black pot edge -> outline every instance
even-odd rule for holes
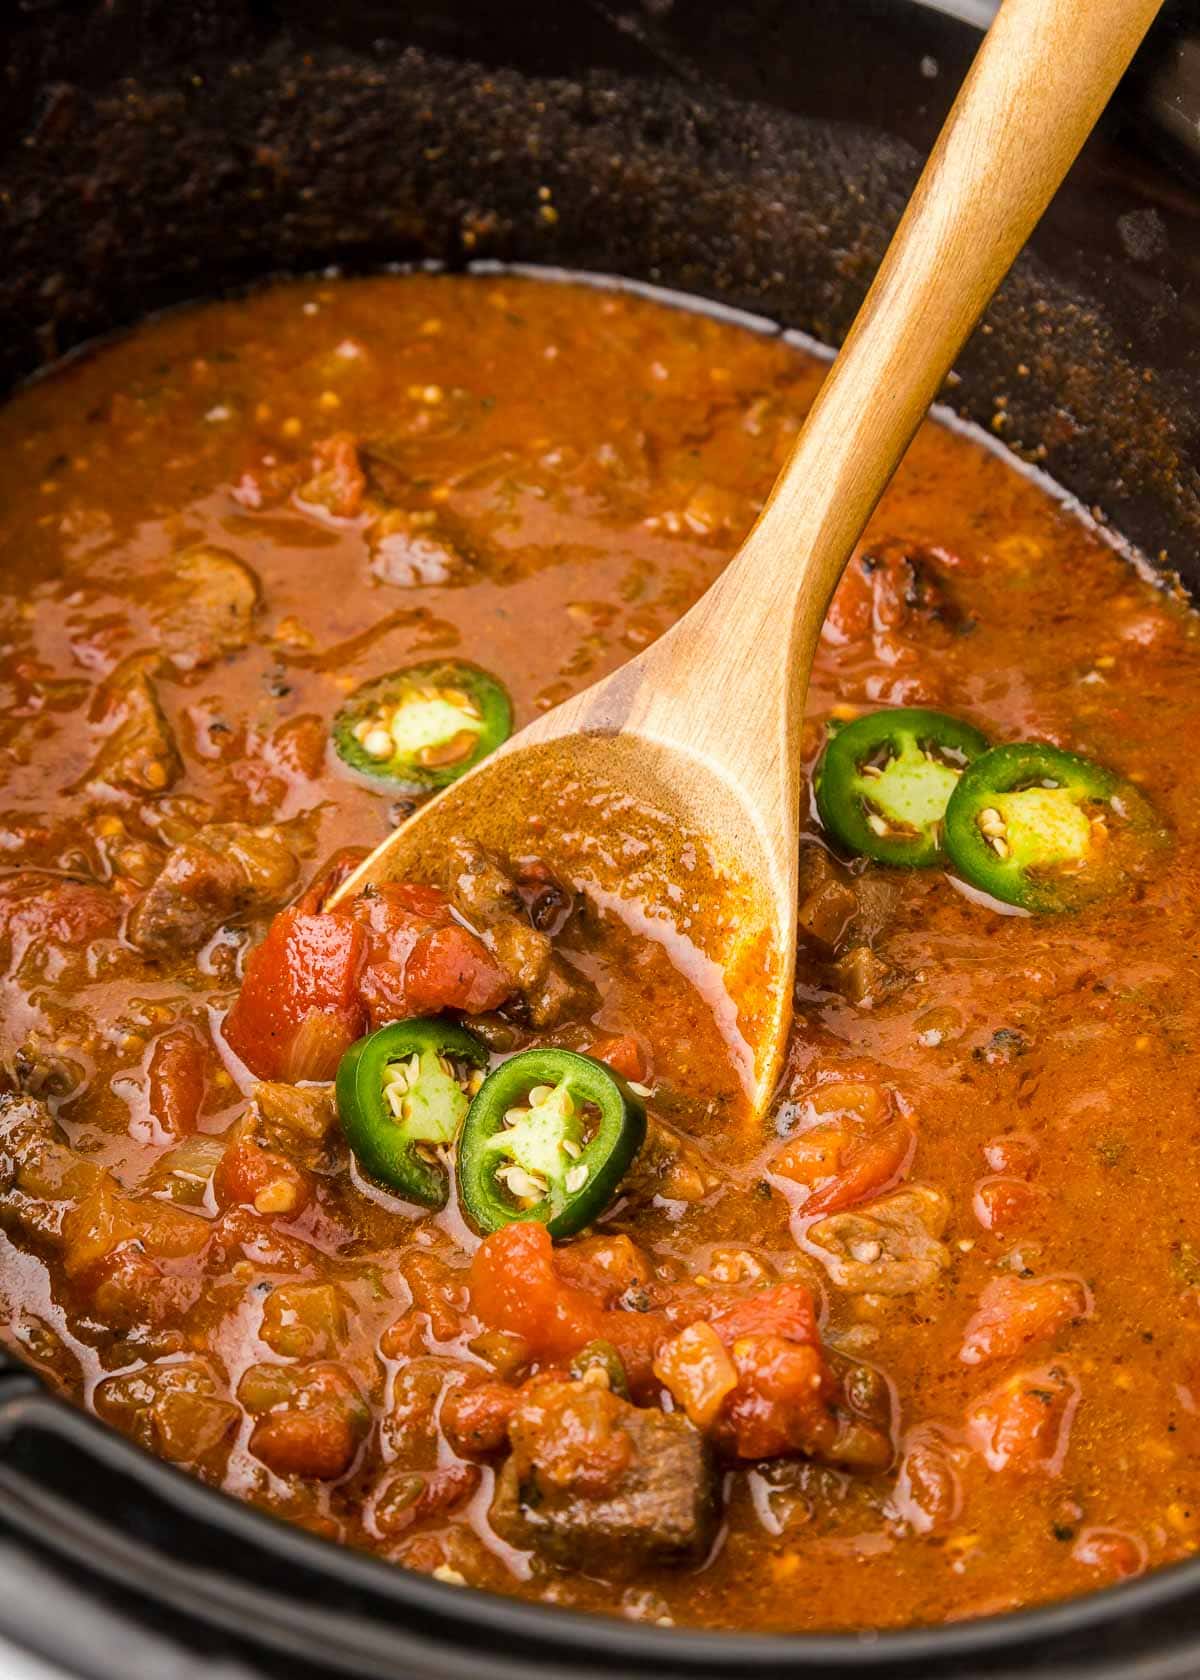
[[[35,1603],[26,1614],[10,1601],[5,1630],[35,1654],[92,1680],[109,1680],[113,1650],[78,1639],[78,1622],[102,1605],[111,1615],[141,1605],[137,1623],[170,1630],[173,1675],[210,1673],[215,1652],[250,1645],[274,1674],[281,1657],[293,1676],[340,1674],[503,1680],[568,1672],[577,1680],[616,1673],[670,1675],[887,1674],[895,1680],[1017,1676],[1037,1661],[1063,1674],[1103,1672],[1113,1680],[1166,1680],[1200,1671],[1200,1562],[1178,1563],[1139,1580],[1048,1606],[956,1624],[873,1634],[761,1635],[660,1628],[549,1607],[438,1582],[310,1534],[202,1484],[44,1391],[29,1373],[13,1371],[0,1387],[0,1550],[16,1541],[31,1570],[39,1564],[72,1593],[71,1611],[49,1626]],[[1178,1637],[1139,1651],[1145,1619],[1171,1616]],[[123,1505],[118,1529],[107,1496],[116,1490]]]

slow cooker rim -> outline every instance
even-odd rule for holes
[[[520,1651],[523,1665],[536,1655],[551,1661],[601,1656],[604,1664],[640,1662],[660,1671],[699,1674],[787,1671],[924,1674],[959,1659],[1010,1657],[1161,1612],[1200,1589],[1200,1558],[1169,1565],[1140,1578],[1048,1604],[955,1623],[847,1633],[750,1633],[726,1629],[666,1628],[562,1608],[441,1582],[313,1534],[198,1481],[45,1390],[31,1373],[13,1366],[0,1395],[0,1487],[6,1488],[9,1521],[30,1539],[110,1580],[137,1582],[158,1604],[182,1608],[207,1626],[244,1637],[249,1622],[256,1644],[275,1651],[297,1650],[335,1663],[353,1652],[339,1636],[355,1625],[395,1640],[396,1630],[376,1614],[316,1604],[298,1625],[294,1600],[287,1603],[288,1626],[280,1618],[281,1595],[260,1584],[237,1582],[138,1543],[148,1524],[102,1521],[109,1554],[96,1545],[96,1525],[80,1519],[80,1507],[46,1495],[45,1483],[28,1475],[20,1462],[22,1437],[40,1431],[70,1452],[81,1453],[107,1476],[120,1475],[130,1496],[155,1496],[172,1515],[222,1535],[233,1558],[247,1545],[286,1568],[308,1572],[428,1621],[445,1654],[449,1625],[487,1637],[497,1644],[496,1674],[503,1672],[498,1651]],[[53,1637],[30,1643],[40,1656],[61,1661]],[[1200,1653],[1200,1621],[1180,1654]],[[37,1521],[57,1511],[59,1521],[53,1537]],[[368,1638],[358,1652],[365,1661],[372,1655]]]

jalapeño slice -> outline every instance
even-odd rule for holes
[[[450,783],[498,747],[512,732],[512,707],[508,693],[496,679],[483,670],[461,661],[433,661],[409,666],[369,682],[352,693],[334,718],[333,743],[343,762],[361,774],[411,792],[437,789]]]
[[[597,1060],[564,1049],[548,1048],[520,1052],[491,1073],[471,1104],[458,1147],[458,1189],[464,1211],[475,1227],[486,1234],[514,1221],[537,1220],[556,1238],[574,1234],[597,1218],[610,1202],[645,1137],[646,1117],[642,1101],[618,1075]]]
[[[464,1028],[448,1021],[412,1019],[389,1024],[361,1039],[346,1052],[338,1066],[335,1089],[340,1124],[351,1150],[368,1176],[403,1197],[430,1208],[441,1208],[448,1199],[449,1177],[444,1154],[458,1134],[468,1110],[470,1096],[490,1058],[484,1045]]]
[[[1058,912],[1076,908],[1112,889],[1134,857],[1129,847],[1159,835],[1156,818],[1144,795],[1116,773],[1085,758],[1036,741],[996,747],[974,761],[956,786],[946,811],[945,844],[954,868],[965,880],[1003,902],[1038,912]]]
[[[817,810],[828,833],[850,851],[883,863],[907,867],[930,867],[940,859],[942,824],[948,802],[965,768],[988,749],[987,739],[969,724],[942,713],[921,709],[896,709],[869,714],[852,721],[830,738],[818,762],[814,778]]]

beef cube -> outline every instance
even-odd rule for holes
[[[458,909],[468,918],[521,996],[527,1018],[534,1027],[548,1027],[590,1017],[598,1003],[597,994],[589,981],[553,950],[549,936],[531,924],[516,884],[484,850],[468,841],[459,841],[450,848],[446,890]]]
[[[174,561],[172,576],[157,598],[152,609],[161,648],[176,667],[186,671],[202,668],[248,644],[261,590],[255,574],[233,554],[212,545],[198,544],[183,551]]]
[[[532,1389],[509,1421],[512,1454],[498,1477],[490,1518],[498,1533],[514,1545],[533,1549],[558,1566],[612,1576],[629,1576],[648,1566],[697,1564],[705,1557],[714,1537],[718,1518],[717,1482],[710,1450],[704,1438],[680,1415],[631,1405],[600,1384],[544,1383]]]
[[[278,829],[230,823],[208,825],[170,851],[156,880],[150,886],[129,917],[128,938],[139,950],[152,957],[174,957],[197,950],[226,922],[281,905],[296,880],[297,856]]]
[[[136,657],[125,662],[100,685],[93,708],[94,721],[106,724],[115,719],[115,725],[102,743],[93,764],[76,787],[98,783],[133,795],[160,794],[170,788],[183,772],[183,764],[173,734],[158,701],[156,690],[149,673],[157,661]]]

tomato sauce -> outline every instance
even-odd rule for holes
[[[452,1582],[651,1621],[779,1630],[854,1629],[955,1620],[1079,1593],[1193,1553],[1200,1538],[1200,1227],[1187,1189],[1199,1175],[1200,740],[1186,700],[1200,679],[1196,617],[1046,484],[976,436],[930,421],[883,501],[830,609],[809,699],[807,768],[834,722],[880,706],[929,706],[959,715],[997,741],[1034,737],[1094,758],[1133,780],[1169,837],[1137,884],[1063,918],[1012,914],[934,869],[909,873],[835,857],[812,816],[803,833],[796,1017],[779,1096],[762,1123],[748,1119],[736,1058],[695,965],[537,857],[538,811],[519,855],[499,860],[560,967],[554,1008],[515,995],[482,929],[425,886],[346,916],[322,911],[323,894],[414,805],[347,772],[329,745],[331,720],[357,685],[417,660],[466,659],[511,693],[518,725],[611,670],[666,629],[712,582],[754,518],[822,377],[820,357],[783,337],[617,290],[483,274],[294,282],[157,320],[56,370],[0,410],[0,755],[0,1066],[0,1323],[5,1341],[65,1395],[203,1480],[318,1533]],[[525,1221],[480,1241],[453,1205],[431,1214],[371,1183],[346,1152],[329,1081],[351,1039],[397,1014],[463,1012],[495,1056],[543,1042],[591,1052],[647,1091],[652,1131],[619,1199],[588,1235],[559,1244]],[[577,787],[570,810],[580,833],[619,843],[623,825]],[[624,895],[643,878],[630,832]]]

